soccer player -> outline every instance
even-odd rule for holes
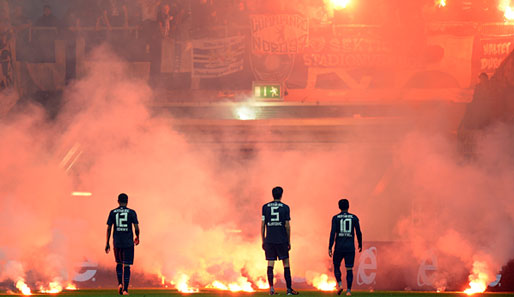
[[[289,258],[289,251],[291,247],[290,240],[290,211],[289,206],[281,202],[283,191],[282,187],[276,187],[272,189],[273,201],[263,205],[262,210],[261,236],[262,240],[262,248],[264,249],[266,258],[268,262],[267,273],[270,290],[270,295],[276,295],[273,285],[273,281],[274,274],[273,272],[275,260],[282,260],[284,268],[284,277],[286,281],[287,289],[287,295],[298,295],[299,293],[292,288],[292,282]]]
[[[347,291],[346,295],[350,297],[353,278],[353,270],[355,255],[355,243],[354,234],[358,235],[357,236],[359,253],[362,251],[362,234],[360,229],[359,220],[355,215],[348,212],[349,206],[349,201],[346,199],[341,199],[338,204],[341,211],[338,215],[333,216],[329,244],[329,257],[333,256],[334,272],[338,288],[337,294],[340,295],[343,291],[340,266],[344,258],[346,270]],[[332,248],[335,241],[335,248],[333,253]]]
[[[109,253],[110,249],[109,243],[111,234],[112,227],[114,224],[113,240],[114,252],[116,263],[117,263],[116,268],[118,283],[118,293],[121,295],[129,295],[128,289],[130,278],[130,267],[133,263],[134,255],[134,245],[139,245],[139,238],[140,230],[136,212],[134,210],[127,208],[128,198],[127,194],[121,193],[118,197],[119,208],[111,210],[107,222],[107,241],[105,249],[105,253]],[[133,231],[132,226],[133,224],[136,237],[133,237]]]

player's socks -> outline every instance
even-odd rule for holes
[[[286,283],[287,289],[290,290],[292,286],[291,272],[290,267],[284,267],[284,276]]]
[[[351,291],[353,279],[353,270],[347,270],[346,280],[347,282],[347,293],[349,293]]]
[[[268,282],[271,289],[272,288],[273,288],[274,283],[274,279],[273,268],[272,266],[268,266],[267,269]]]
[[[130,270],[130,266],[125,266],[124,269],[124,292],[127,292],[128,290],[128,289],[130,278],[131,271]]]
[[[334,269],[334,275],[338,284],[339,284],[339,287],[342,287],[342,275],[341,271],[339,267],[335,266]]]
[[[121,264],[117,264],[116,266],[116,270],[118,282],[119,286],[121,284],[122,286],[123,282],[123,265]],[[121,295],[121,292],[120,293]]]
[[[119,295],[122,295],[123,293],[123,284],[119,284],[118,287],[118,291]]]

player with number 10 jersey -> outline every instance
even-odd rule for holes
[[[342,199],[337,203],[341,212],[333,217],[332,220],[329,242],[329,257],[333,256],[334,272],[338,287],[337,294],[339,295],[343,292],[342,285],[340,265],[344,259],[347,275],[346,273],[347,289],[347,296],[351,295],[351,290],[353,279],[353,270],[355,255],[355,240],[354,235],[357,235],[359,252],[362,252],[362,235],[359,222],[357,216],[348,212],[349,208],[349,201],[346,199]],[[334,251],[331,250],[335,241],[335,247]]]

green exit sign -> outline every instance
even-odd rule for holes
[[[254,98],[269,99],[278,99],[282,98],[282,91],[281,84],[277,83],[270,83],[254,82],[253,85]]]

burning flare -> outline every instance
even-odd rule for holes
[[[481,293],[485,291],[490,278],[487,272],[488,271],[486,262],[476,261],[473,264],[473,268],[472,273],[469,277],[469,288],[463,291],[467,294],[470,295],[477,293]]]
[[[184,274],[181,274],[176,282],[171,282],[171,284],[175,286],[175,287],[179,292],[186,293],[198,293],[199,291],[199,289],[198,288],[190,287],[188,283],[189,283],[189,281],[190,277]]]
[[[57,281],[54,281],[49,283],[47,288],[46,288],[42,286],[39,289],[41,293],[54,294],[56,294],[62,292],[63,288],[61,284]]]
[[[21,279],[16,282],[16,288],[24,295],[32,295],[31,290],[25,283],[23,279]]]
[[[505,20],[509,21],[514,20],[514,10],[511,6],[511,0],[500,0],[499,3],[498,8],[499,10],[504,12],[504,16]]]
[[[269,284],[266,280],[259,278],[255,283],[256,286],[260,289],[269,289]]]
[[[447,1],[445,0],[435,0],[435,2],[436,6],[440,8],[445,7],[446,7],[447,3]]]
[[[232,282],[227,285],[217,280],[213,281],[211,284],[206,286],[206,288],[213,289],[235,292],[253,292],[255,291],[252,286],[251,284],[246,277],[239,277],[237,281],[238,282]]]
[[[335,291],[336,289],[336,285],[337,285],[335,281],[329,281],[328,279],[328,275],[324,274],[319,274],[321,275],[315,276],[312,280],[312,285],[319,290],[324,291]]]
[[[330,0],[332,5],[333,5],[334,9],[343,9],[345,8],[350,4],[351,0]]]
[[[77,290],[77,289],[76,285],[72,284],[68,284],[65,289],[68,290]]]

